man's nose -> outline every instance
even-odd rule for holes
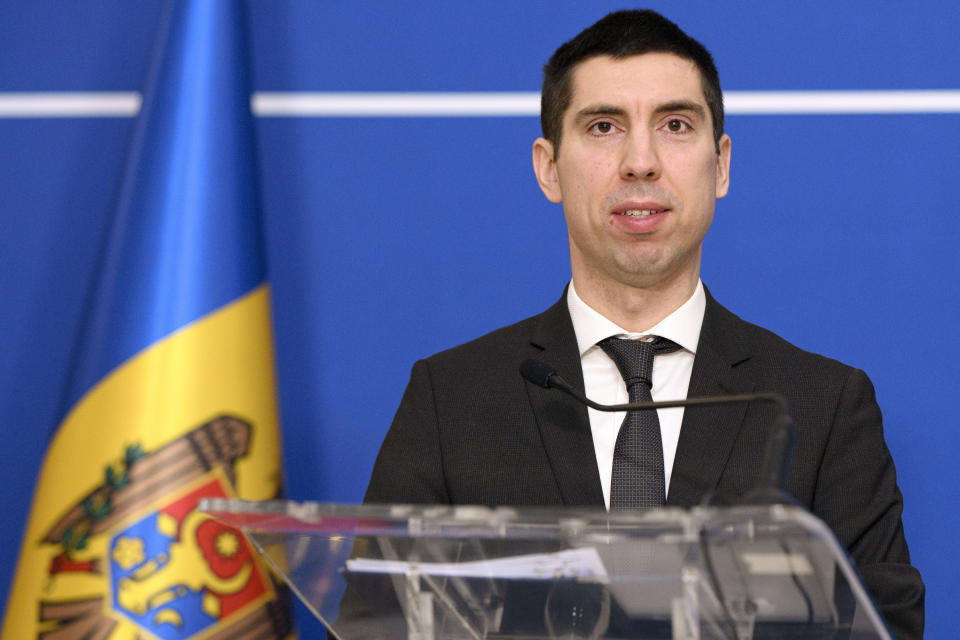
[[[625,137],[620,167],[621,178],[625,180],[654,180],[660,177],[661,167],[655,137],[651,132],[633,130]]]

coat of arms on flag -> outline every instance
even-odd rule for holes
[[[49,628],[53,638],[114,637],[114,632],[140,630],[163,640],[178,640],[201,635],[205,638],[244,638],[281,637],[290,632],[285,599],[278,600],[273,581],[242,533],[195,510],[199,499],[207,497],[233,498],[234,461],[246,455],[251,431],[249,423],[235,417],[219,416],[154,451],[144,451],[136,445],[129,446],[104,472],[103,482],[80,497],[65,515],[52,525],[43,542],[60,549],[50,561],[46,593],[40,603],[40,628]],[[85,580],[98,595],[77,599],[57,597],[59,582]]]

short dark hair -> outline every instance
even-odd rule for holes
[[[558,48],[544,67],[544,77],[541,96],[541,125],[544,138],[553,143],[555,152],[559,151],[563,119],[572,99],[572,73],[576,65],[590,58],[606,55],[616,59],[648,53],[670,53],[694,62],[700,72],[703,92],[712,117],[715,143],[719,153],[719,140],[723,134],[724,116],[723,99],[717,70],[711,55],[705,47],[682,31],[676,24],[652,10],[621,10],[609,14]]]

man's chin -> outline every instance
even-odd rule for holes
[[[615,280],[623,284],[634,288],[652,290],[662,290],[673,289],[677,287],[688,288],[695,285],[699,277],[699,261],[693,262],[683,262],[675,260],[663,252],[656,255],[645,255],[643,260],[637,259],[618,261]]]

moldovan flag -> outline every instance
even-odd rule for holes
[[[196,511],[201,497],[276,498],[281,486],[280,455],[269,298],[262,247],[243,3],[232,0],[172,2],[165,9],[120,194],[72,370],[62,421],[52,436],[38,481],[3,625],[3,639],[263,639],[292,636],[289,593],[277,585],[240,533]]]

